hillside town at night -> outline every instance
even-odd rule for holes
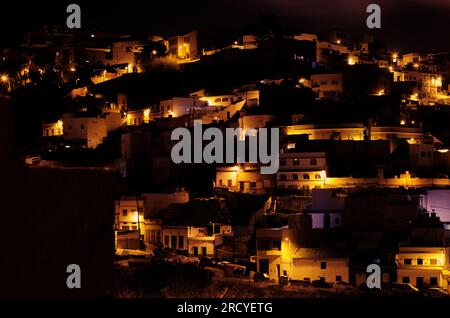
[[[450,55],[448,51],[394,49],[373,33],[324,28],[313,32],[283,30],[269,18],[250,28],[198,28],[167,34],[109,32],[98,29],[69,29],[64,25],[48,25],[30,30],[13,45],[0,49],[0,145],[2,152],[4,211],[3,222],[11,227],[0,234],[12,242],[1,249],[9,257],[0,265],[4,296],[61,296],[136,298],[291,298],[393,297],[446,298],[450,292]],[[195,136],[198,122],[203,126],[196,145],[186,145],[178,155],[194,160],[174,162],[174,152],[185,140],[173,135],[178,127]],[[75,263],[81,270],[81,289],[66,289],[66,266]],[[268,164],[275,164],[275,172],[263,173]],[[264,151],[274,162],[262,161]],[[207,160],[207,149],[216,161]],[[220,149],[231,141],[233,148]]]

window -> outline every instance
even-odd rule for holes
[[[292,180],[296,181],[297,179],[298,181],[298,175],[297,174],[293,174],[292,176]]]
[[[206,256],[207,254],[207,248],[206,247],[202,247],[202,255]]]
[[[127,208],[126,210],[125,208],[122,212],[123,216],[126,217],[128,212]]]
[[[437,265],[437,259],[430,259],[430,265]]]
[[[295,166],[299,166],[300,164],[300,160],[298,158],[294,158],[293,161],[293,165]]]
[[[402,282],[405,283],[409,283],[410,282],[410,278],[408,277],[402,277]]]
[[[228,179],[228,187],[232,187],[232,180],[230,179]]]
[[[280,176],[280,180],[282,181],[286,181],[287,179],[286,175],[282,174]]]
[[[426,152],[424,151],[421,152],[421,157],[426,157]]]
[[[272,249],[275,249],[280,251],[281,249],[281,241],[277,240],[273,241],[272,242]]]
[[[177,236],[173,235],[171,237],[171,246],[169,246],[173,249],[177,249]]]
[[[423,259],[417,259],[417,265],[423,265]]]
[[[263,273],[269,273],[269,260],[267,259],[260,259],[259,262],[259,271]]]
[[[412,260],[410,259],[404,259],[404,265],[411,265],[412,264]]]
[[[161,241],[161,230],[156,230],[156,243],[160,243]]]
[[[183,236],[179,236],[178,239],[178,249],[183,249],[184,247],[184,238]]]
[[[164,243],[165,247],[169,247],[169,240],[170,240],[168,235],[165,235],[164,238]]]
[[[321,269],[323,269],[323,270],[327,268],[326,263],[327,262],[321,262],[320,267],[321,265]]]
[[[311,159],[310,162],[311,167],[312,166],[316,166],[317,164],[317,159]]]
[[[255,189],[256,187],[256,182],[250,182],[250,188]]]
[[[283,159],[281,160],[280,161],[280,165],[282,166],[286,166],[286,161],[287,160]]]
[[[437,277],[430,277],[430,285],[436,286],[438,285],[438,281]]]
[[[342,281],[342,276],[338,276],[340,275],[336,276],[336,282],[338,282]]]
[[[310,178],[308,174],[304,174],[303,177],[304,180],[309,180]]]
[[[261,250],[269,250],[269,248],[270,242],[267,240],[260,240],[258,243],[260,251]]]
[[[83,130],[85,128],[84,124],[81,124],[81,129]]]
[[[315,177],[316,180],[320,180],[321,178],[320,174],[316,174]]]
[[[220,178],[218,184],[219,182],[219,186],[223,186],[223,180],[221,179]]]

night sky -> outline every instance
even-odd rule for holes
[[[166,35],[201,28],[231,28],[241,31],[247,27],[257,25],[260,20],[270,16],[280,23],[282,30],[293,30],[314,32],[331,28],[346,29],[360,33],[364,32],[371,33],[364,24],[367,16],[365,9],[369,3],[378,3],[382,9],[382,29],[373,33],[378,36],[393,49],[404,51],[419,49],[432,51],[450,50],[450,0],[291,0],[241,0],[237,1],[225,0],[161,1],[125,1],[121,2],[101,0],[95,1],[66,1],[42,0],[40,1],[11,1],[7,3],[2,2],[0,14],[0,34],[2,41],[1,46],[6,46],[12,41],[19,39],[21,34],[27,30],[47,24],[65,24],[66,16],[65,9],[68,3],[79,3],[82,9],[82,27],[123,32],[138,31]]]

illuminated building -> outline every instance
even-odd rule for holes
[[[325,153],[307,153],[288,152],[280,154],[280,163],[279,170],[277,174],[277,189],[299,189],[307,191],[316,188],[323,188],[326,184],[326,162]]]
[[[62,136],[63,134],[63,124],[62,120],[58,120],[57,122],[51,123],[44,123],[43,126],[43,136],[45,137]]]
[[[449,260],[450,250],[446,247],[424,247],[419,246],[415,247],[400,247],[399,252],[396,257],[397,269],[397,282],[410,283],[418,288],[429,287],[439,287],[450,292],[450,265]]]
[[[332,74],[315,74],[311,75],[311,85],[312,89],[316,94],[319,98],[324,98],[337,100],[341,98],[343,93],[343,75],[340,73],[334,73]]]
[[[279,228],[265,228],[256,230],[257,244],[257,271],[269,274],[270,278],[276,281],[282,276],[295,280],[303,280],[307,281],[322,280],[328,282],[333,282],[342,281],[349,282],[349,257],[346,251],[339,247],[312,247],[308,244],[313,232],[311,215],[293,214],[289,216],[289,225]]]
[[[62,120],[64,129],[63,130],[63,136],[65,140],[82,140],[87,148],[94,148],[103,143],[103,139],[107,137],[108,133],[120,127],[122,119],[120,112],[111,111],[102,114],[98,116],[86,113],[65,113]]]
[[[274,181],[272,175],[264,175],[260,174],[260,168],[255,164],[246,164],[241,166],[221,167],[216,168],[216,173],[215,186],[219,188],[228,188],[230,191],[248,193],[264,193],[273,188],[274,186]]]
[[[221,210],[219,199],[215,199],[203,200],[193,200],[172,209],[169,218],[164,220],[162,234],[164,248],[168,248],[195,257],[217,257],[220,247],[224,245],[224,238],[233,236],[232,227],[230,224],[226,224],[218,219],[218,214]]]

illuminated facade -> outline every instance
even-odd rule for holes
[[[94,148],[103,143],[103,139],[107,137],[108,133],[120,127],[122,122],[121,113],[114,111],[106,112],[98,116],[81,113],[76,114],[72,113],[67,113],[63,114],[64,140],[83,141],[87,148]]]
[[[271,228],[257,229],[257,271],[269,274],[270,278],[276,281],[282,276],[295,280],[303,280],[307,281],[322,280],[328,282],[335,282],[342,281],[349,282],[349,258],[346,253],[339,248],[315,247],[311,247],[305,242],[312,233],[312,221],[311,216],[299,215],[289,215],[289,225],[281,228]]]
[[[282,189],[300,189],[308,191],[315,188],[323,188],[326,184],[326,160],[325,153],[302,153],[288,152],[280,154],[280,163],[279,170],[276,177],[277,179],[277,188]]]
[[[315,92],[318,98],[325,98],[335,100],[341,99],[343,92],[343,75],[340,73],[334,73],[332,74],[317,74],[311,75],[312,90]]]
[[[211,229],[205,226],[163,226],[163,246],[186,254],[190,256],[199,257],[215,257],[218,252],[218,248],[223,244],[223,236],[233,236],[231,225],[213,224]]]
[[[223,167],[218,167],[216,170],[216,175],[215,186],[219,188],[228,188],[230,191],[248,193],[264,193],[273,188],[274,184],[273,178],[269,175],[264,175],[260,174],[260,169],[257,165],[247,164],[243,166]]]
[[[44,123],[43,126],[43,136],[46,137],[62,136],[63,134],[63,124],[62,120],[58,120],[57,122],[53,123]]]
[[[418,288],[429,287],[439,287],[450,292],[449,281],[450,283],[450,277],[449,248],[437,247],[400,247],[399,252],[396,257],[397,269],[397,282],[410,283]]]

